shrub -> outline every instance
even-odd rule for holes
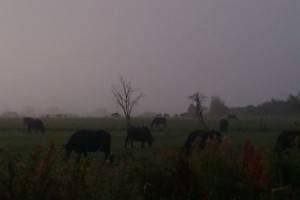
[[[28,160],[20,155],[6,150],[0,153],[0,199],[7,199],[116,199],[199,199],[296,199],[300,197],[300,154],[299,149],[293,149],[280,157],[271,149],[263,149],[253,146],[248,139],[240,146],[234,145],[225,138],[220,146],[213,141],[208,143],[204,151],[194,147],[188,155],[184,150],[172,149],[158,149],[153,155],[137,159],[132,155],[126,152],[117,162],[107,164],[104,160],[90,158],[82,159],[78,164],[73,160],[64,161],[60,150],[51,142],[45,152],[39,145],[34,149]]]

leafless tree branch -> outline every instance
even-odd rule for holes
[[[127,126],[130,127],[131,125],[131,113],[134,107],[137,106],[140,99],[144,97],[145,95],[141,92],[137,93],[139,89],[134,89],[132,86],[131,81],[130,81],[125,78],[121,76],[118,83],[112,86],[112,92],[116,103],[122,110],[126,118]]]
[[[207,109],[204,105],[204,101],[206,100],[206,96],[198,92],[195,92],[193,95],[189,96],[189,100],[190,98],[196,105],[195,104],[197,111],[197,115],[200,123],[203,127],[203,128],[207,130],[208,129],[203,117],[203,114],[206,109]]]

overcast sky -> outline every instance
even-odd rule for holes
[[[91,112],[99,108],[105,108],[109,112],[118,111],[113,102],[111,88],[118,80],[119,75],[131,80],[134,88],[139,88],[145,95],[135,112],[151,111],[161,113],[180,113],[186,111],[190,101],[187,97],[197,91],[206,95],[208,104],[211,96],[220,96],[228,107],[256,105],[271,99],[285,99],[291,94],[296,95],[300,89],[300,0],[111,0],[51,0],[47,1],[33,0],[1,0],[0,8],[0,111],[10,110],[19,111],[28,105],[41,111],[53,106],[61,108],[67,112]]]

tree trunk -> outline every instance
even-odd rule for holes
[[[126,115],[126,118],[127,128],[131,127],[131,118],[129,114],[127,117]]]
[[[201,122],[203,127],[205,130],[208,130],[208,128],[204,120],[200,120],[200,124]]]

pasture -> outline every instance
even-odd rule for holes
[[[0,119],[0,149],[8,148],[13,151],[26,155],[37,145],[43,146],[47,147],[50,141],[59,146],[64,145],[70,136],[75,130],[82,129],[104,129],[111,133],[112,137],[112,151],[115,155],[124,153],[124,145],[126,134],[126,124],[124,119],[120,118],[116,119],[112,118],[46,118],[42,120],[47,128],[46,134],[34,133],[28,134],[26,128],[21,119]],[[296,129],[294,122],[298,119],[290,118],[269,117],[262,120],[261,118],[248,118],[237,120],[230,120],[229,131],[222,135],[234,143],[239,144],[243,143],[244,139],[248,138],[254,145],[269,147],[273,146],[278,135],[282,130],[289,129]],[[161,129],[153,128],[152,133],[155,138],[153,149],[170,148],[181,148],[188,134],[192,131],[201,128],[198,121],[195,119],[169,118],[167,127]],[[152,119],[148,118],[133,118],[132,122],[134,126],[141,126],[145,125],[149,127]],[[219,118],[209,118],[207,121],[208,127],[211,129],[219,130]],[[134,147],[140,147],[137,142]],[[137,153],[141,152],[137,149]]]
[[[190,185],[195,182],[194,178],[190,177],[190,173],[199,178],[211,173],[213,169],[217,170],[217,165],[222,164],[221,171],[230,168],[235,168],[241,176],[247,176],[248,171],[237,162],[236,166],[231,166],[228,161],[233,155],[213,151],[191,160],[194,155],[182,161],[178,158],[178,154],[188,134],[192,131],[200,128],[197,119],[173,118],[168,118],[167,127],[160,129],[152,129],[152,133],[155,138],[152,149],[146,145],[142,150],[138,142],[134,142],[135,148],[124,147],[126,132],[126,121],[122,118],[44,118],[43,121],[47,129],[46,133],[28,133],[21,119],[0,119],[0,147],[1,157],[0,170],[10,169],[9,160],[19,159],[23,164],[23,170],[28,166],[34,167],[36,171],[40,170],[39,166],[46,162],[52,156],[52,164],[48,163],[49,173],[53,173],[50,180],[61,181],[62,186],[79,175],[83,176],[73,183],[78,190],[73,199],[89,199],[91,194],[93,199],[120,199],[120,195],[125,199],[181,199],[179,198],[202,199],[201,195],[206,195],[214,199],[221,199],[218,195],[208,193],[204,188],[220,188],[215,184],[205,182],[205,184],[200,181],[197,185],[202,190],[196,192],[193,185],[185,188],[188,180]],[[235,147],[239,147],[239,153],[234,153],[235,159],[242,159],[244,163],[252,160],[243,160],[245,152],[250,148],[253,155],[257,154],[261,157],[256,167],[260,168],[266,154],[272,155],[273,148],[278,135],[284,129],[300,129],[294,125],[295,118],[264,117],[260,118],[245,117],[238,120],[230,120],[228,132],[223,134],[223,138]],[[105,164],[103,152],[88,153],[88,159],[82,159],[78,165],[72,160],[66,163],[59,154],[61,147],[65,144],[72,133],[79,129],[104,129],[111,133],[112,139],[111,153],[115,156],[112,164]],[[45,195],[55,198],[70,197],[69,191],[55,188],[45,185],[43,191],[39,185],[41,180],[35,185],[30,194],[23,191],[18,191],[10,187],[27,187],[25,183],[13,183],[15,176],[30,176],[25,174],[14,175],[1,174],[0,187],[4,185],[5,179],[12,179],[9,187],[11,191],[0,188],[0,199],[12,199],[20,196],[26,199],[32,197],[45,199]],[[300,185],[292,186],[280,179],[273,185],[264,179],[265,183],[262,187],[271,191],[263,192],[264,198],[283,199],[299,195],[291,189]],[[242,190],[241,194],[235,194],[237,199],[248,196],[253,193],[254,199],[261,199],[254,189],[256,185],[250,181]],[[133,118],[131,123],[135,126],[145,125],[149,127],[152,119],[148,118]],[[209,128],[219,130],[219,118],[209,118],[205,119]],[[202,159],[208,156],[219,158],[211,162],[206,175],[204,169],[200,170],[193,167],[207,164],[207,159]],[[67,169],[76,173],[62,180],[63,176],[57,171]],[[158,174],[165,177],[167,182],[159,187],[160,181],[155,179]],[[276,157],[264,167],[269,168],[266,174],[273,170],[271,163],[276,161]],[[12,169],[20,172],[19,166],[16,162]],[[243,177],[236,178],[236,174],[229,178],[244,180]],[[136,193],[136,198],[131,197],[130,191]],[[177,176],[181,177],[179,181],[172,179]],[[215,192],[224,196],[225,191]],[[32,161],[37,163],[36,167],[31,166]],[[297,162],[294,166],[299,166],[299,154]],[[133,185],[128,186],[128,181],[131,181]],[[283,190],[277,192],[277,188],[283,188]],[[105,172],[112,177],[104,176]],[[16,197],[8,196],[16,193]],[[56,153],[50,153],[54,148]],[[39,155],[39,158],[34,158],[34,155]],[[101,195],[95,191],[102,191]],[[208,179],[214,179],[213,175]],[[76,157],[74,152],[71,156]],[[273,195],[272,189],[276,190]],[[193,165],[196,159],[197,164]],[[50,196],[48,191],[52,191]],[[130,196],[125,198],[125,194]],[[119,193],[119,197],[115,192]]]

